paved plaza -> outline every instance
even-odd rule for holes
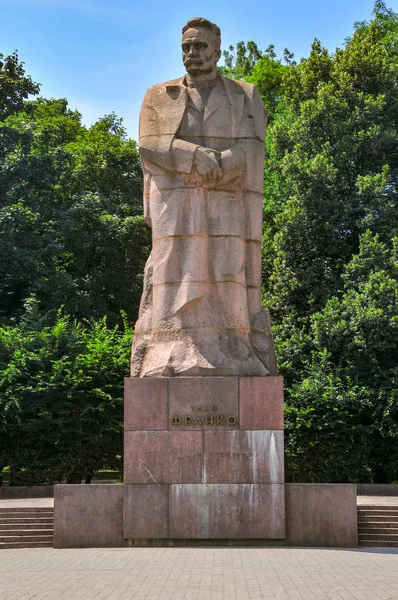
[[[208,548],[142,548],[120,549],[34,549],[0,550],[0,600],[95,600],[170,600],[249,600],[266,599],[311,600],[341,599],[358,600],[398,600],[398,549],[357,549],[353,550],[276,548]]]
[[[265,548],[221,548],[203,547],[199,548],[68,549],[28,549],[0,550],[0,600],[170,600],[261,600],[398,600],[398,549],[380,548],[338,549],[288,548],[283,547]],[[0,507],[53,506],[53,499],[0,500]],[[358,497],[358,504],[398,504],[398,497]]]

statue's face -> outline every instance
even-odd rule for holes
[[[182,59],[187,72],[193,76],[209,74],[215,71],[217,63],[221,54],[220,50],[216,50],[215,44],[216,40],[215,36],[211,30],[207,28],[198,27],[189,29],[183,34],[182,43]]]

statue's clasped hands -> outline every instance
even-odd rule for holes
[[[223,173],[220,165],[221,161],[221,154],[209,148],[198,147],[195,153],[193,168],[193,174],[195,179],[195,183],[202,185],[215,184],[222,177]]]

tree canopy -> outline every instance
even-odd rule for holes
[[[302,481],[398,481],[398,406],[397,402],[398,348],[397,194],[398,190],[398,16],[378,0],[371,22],[356,23],[353,35],[332,54],[315,38],[309,56],[296,65],[287,50],[285,64],[256,49],[252,43],[239,45],[234,59],[231,49],[226,62],[226,72],[256,82],[266,104],[271,100],[271,122],[268,129],[264,197],[263,281],[264,303],[271,313],[280,369],[286,380],[287,465],[289,478]]]
[[[263,51],[252,41],[225,50],[223,74],[256,84],[269,111],[265,166],[263,260],[263,301],[272,318],[280,372],[285,377],[287,479],[291,481],[349,482],[398,482],[398,134],[398,15],[377,0],[371,20],[355,23],[352,35],[332,53],[315,38],[308,57],[297,63],[288,49],[280,60],[271,45]],[[142,174],[135,142],[128,139],[120,120],[113,114],[102,117],[91,127],[82,126],[80,113],[70,110],[66,100],[38,98],[39,85],[31,81],[16,53],[0,59],[0,467],[12,466],[13,482],[76,481],[102,465],[118,468],[121,459],[122,381],[128,370],[129,343],[141,293],[143,267],[149,251],[149,232],[141,215]]]
[[[106,115],[89,128],[82,125],[80,113],[69,109],[66,99],[31,98],[40,88],[25,73],[23,64],[15,53],[0,61],[0,434],[0,471],[7,465],[11,467],[12,483],[48,483],[61,480],[73,481],[88,476],[103,465],[121,469],[123,377],[128,374],[129,350],[132,334],[130,323],[136,319],[141,292],[143,268],[149,251],[150,237],[142,216],[142,175],[136,143],[128,138],[120,120],[114,114]]]

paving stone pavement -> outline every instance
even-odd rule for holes
[[[64,549],[38,549],[0,550],[0,600],[156,600],[247,600],[341,600],[398,600],[398,549],[368,548],[350,550],[336,549],[268,548],[206,548]]]

